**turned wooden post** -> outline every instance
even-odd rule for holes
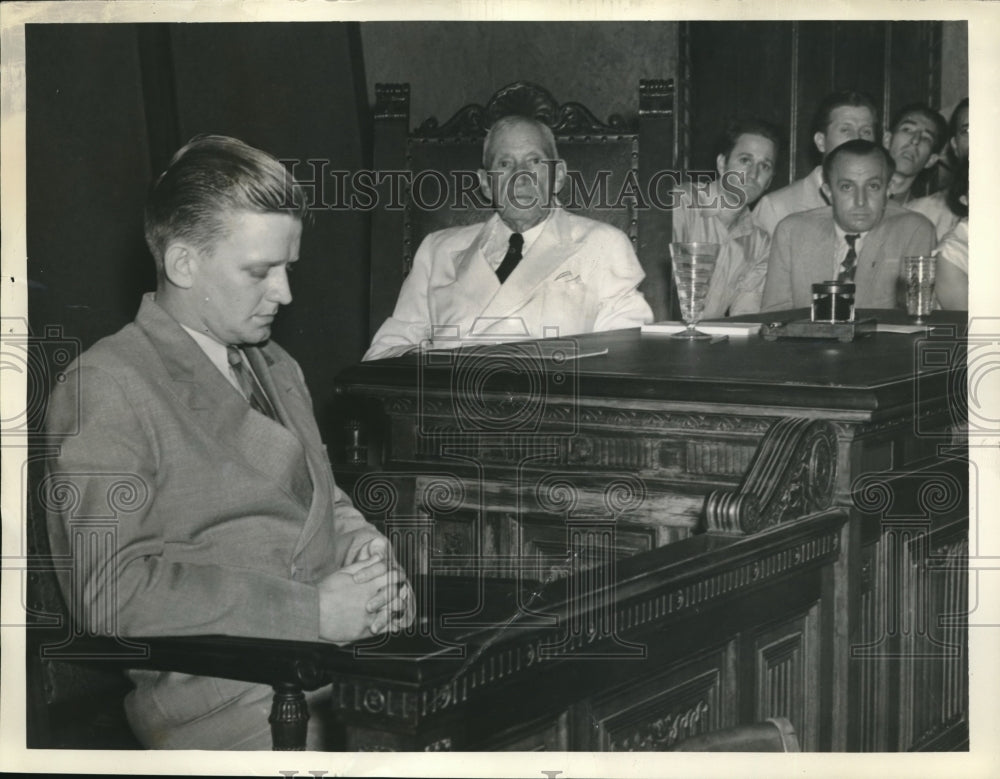
[[[306,743],[307,724],[310,716],[302,688],[299,684],[283,682],[274,685],[274,692],[272,708],[269,718],[272,734],[272,750],[277,751],[304,751]]]

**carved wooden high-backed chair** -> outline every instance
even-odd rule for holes
[[[668,259],[671,236],[671,212],[651,202],[650,189],[655,188],[661,201],[667,199],[671,178],[662,173],[672,171],[675,152],[674,81],[642,80],[639,84],[637,116],[629,119],[613,114],[605,123],[579,102],[560,104],[545,88],[522,81],[503,87],[484,103],[464,106],[442,125],[432,118],[410,130],[409,84],[377,84],[374,114],[374,165],[376,172],[404,171],[408,175],[386,176],[379,188],[379,201],[372,217],[370,331],[371,336],[392,312],[403,280],[409,271],[417,248],[426,234],[442,228],[487,220],[490,206],[475,196],[475,171],[482,167],[482,143],[489,125],[510,113],[531,116],[552,128],[560,153],[570,172],[570,181],[559,195],[568,210],[618,226],[630,237],[647,276],[641,288],[658,319],[668,318],[672,296]]]
[[[27,542],[27,585],[24,602],[26,613],[25,645],[26,739],[28,748],[109,749],[138,749],[139,745],[128,728],[122,701],[131,686],[110,654],[92,653],[73,640],[80,637],[70,621],[68,608],[56,578],[56,571],[71,566],[71,560],[51,556],[44,514],[44,452],[37,446],[31,450],[26,463],[28,491],[25,502]]]

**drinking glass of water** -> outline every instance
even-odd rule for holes
[[[903,273],[906,286],[906,302],[907,314],[913,318],[916,323],[923,323],[926,317],[931,313],[934,297],[934,287],[936,271],[936,256],[910,256],[903,258]]]
[[[712,337],[697,330],[696,326],[703,315],[706,297],[720,248],[720,244],[704,242],[678,242],[670,244],[673,278],[677,289],[681,310],[681,316],[688,327],[683,331],[673,334],[673,337],[691,340],[708,339]]]

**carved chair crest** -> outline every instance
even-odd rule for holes
[[[509,115],[520,115],[534,118],[549,126],[557,136],[593,133],[631,133],[637,131],[620,114],[612,114],[606,123],[600,121],[589,109],[576,101],[560,105],[550,92],[539,85],[528,82],[516,82],[502,88],[491,97],[485,106],[474,104],[464,106],[441,126],[435,117],[427,118],[414,132],[414,136],[427,139],[458,136],[481,137],[496,120]]]

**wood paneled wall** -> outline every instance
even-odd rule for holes
[[[498,88],[516,81],[531,81],[546,87],[559,102],[581,101],[603,121],[612,113],[636,116],[636,90],[640,79],[670,79],[676,74],[677,28],[676,22],[374,22],[361,24],[369,102],[375,102],[375,82],[403,82],[411,84],[411,116],[416,125],[432,115],[443,122],[465,104],[485,102]]]
[[[147,186],[181,144],[197,133],[221,133],[239,137],[282,158],[301,161],[297,174],[308,182],[313,176],[306,160],[326,160],[329,171],[361,169],[367,114],[361,77],[356,24],[260,24],[92,25],[58,24],[27,26],[27,207],[31,326],[40,335],[47,325],[58,325],[84,349],[132,320],[142,293],[155,287],[154,268],[142,236],[142,214]],[[367,344],[368,214],[317,207],[304,236],[292,288],[296,301],[279,315],[273,336],[301,362],[322,426],[332,398],[329,389],[338,370],[359,360]]]
[[[885,123],[905,103],[921,101],[938,108],[941,97],[941,22],[844,21],[790,22],[697,22],[681,24],[679,72],[687,107],[680,133],[682,149],[688,149],[688,164],[694,168],[714,167],[715,141],[729,118],[758,115],[786,131],[788,144],[781,154],[772,189],[806,175],[819,161],[811,126],[815,111],[826,93],[841,89],[854,89],[870,93]]]

